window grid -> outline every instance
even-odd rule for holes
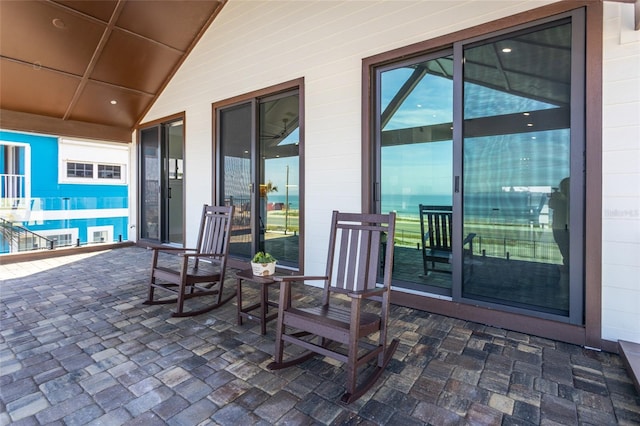
[[[80,178],[93,178],[93,164],[89,163],[82,163],[68,162],[67,165],[67,177]]]
[[[101,179],[117,179],[117,180],[121,179],[121,166],[114,165],[110,165],[98,164],[98,178]]]

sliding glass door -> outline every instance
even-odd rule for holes
[[[218,129],[220,145],[220,160],[219,164],[221,205],[233,205],[235,208],[230,245],[230,253],[235,256],[247,258],[251,256],[255,247],[254,216],[255,194],[252,190],[255,171],[253,147],[254,139],[252,128],[254,106],[252,102],[248,102],[224,109],[218,112]]]
[[[184,129],[183,120],[179,119],[151,126],[140,130],[140,238],[158,242],[179,245],[184,245],[184,222],[183,218],[184,202],[183,189],[184,169],[183,147],[184,139]]]
[[[570,295],[580,301],[581,288],[570,291],[570,282],[581,282],[581,243],[570,245],[571,229],[582,230],[582,158],[581,79],[572,73],[572,63],[583,63],[579,41],[572,38],[572,23],[568,20],[464,46],[463,86],[464,90],[463,107],[464,125],[462,145],[464,186],[463,205],[463,234],[473,233],[477,234],[472,271],[467,269],[460,295],[466,299],[510,306],[561,316],[570,316]],[[572,256],[578,261],[569,262]]]
[[[452,183],[453,165],[453,82],[451,77],[453,57],[450,53],[445,52],[438,55],[428,56],[419,61],[412,61],[379,70],[380,92],[379,119],[380,139],[380,169],[378,197],[379,207],[382,212],[396,211],[397,215],[396,234],[396,258],[393,275],[396,282],[407,288],[443,294],[451,294],[452,271],[448,253],[441,253],[444,261],[432,262],[427,258],[433,248],[430,243],[428,221],[421,211],[420,206],[451,210],[453,203]]]
[[[556,19],[456,43],[451,48],[389,63],[375,69],[375,159],[376,181],[371,193],[378,212],[397,211],[397,222],[395,245],[394,286],[414,292],[449,297],[453,300],[581,324],[583,308],[584,138],[584,16],[580,10]]]
[[[232,256],[248,260],[256,251],[267,251],[277,258],[279,266],[299,267],[299,238],[300,234],[299,217],[300,208],[299,185],[299,129],[300,107],[298,90],[257,98],[217,110],[218,138],[220,146],[219,177],[220,202],[235,205],[235,212],[230,249]]]

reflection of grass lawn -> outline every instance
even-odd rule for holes
[[[501,257],[505,257],[507,251],[511,257],[521,259],[557,263],[562,262],[550,228],[532,228],[520,225],[466,223],[465,228],[466,233],[475,233],[474,246],[474,253],[479,254],[484,250],[487,255]],[[420,248],[422,243],[420,221],[418,217],[409,217],[396,216],[396,228],[395,245],[410,248]],[[299,210],[290,210],[287,216],[285,210],[267,212],[267,231],[285,235],[285,220],[287,224],[287,233],[299,233]]]

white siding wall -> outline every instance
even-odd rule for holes
[[[640,343],[640,31],[633,31],[634,4],[605,3],[604,16],[603,125],[603,212],[602,307],[603,311],[602,338],[615,341],[621,339]]]
[[[386,51],[460,30],[547,4],[552,1],[327,1],[252,1],[230,0],[143,121],[149,121],[186,110],[186,215],[187,246],[195,240],[202,202],[211,202],[213,168],[211,144],[211,103],[301,77],[305,79],[306,224],[305,271],[314,274],[323,272],[330,212],[334,209],[359,211],[361,180],[361,59]],[[640,199],[638,135],[638,51],[637,32],[622,28],[620,10],[633,6],[605,3],[605,81],[604,187],[603,284],[604,337],[613,340],[623,338],[640,342],[639,326],[640,294],[637,278],[640,274],[640,244],[638,203]]]
[[[211,103],[301,77],[305,78],[306,243],[306,273],[322,272],[331,210],[359,211],[361,180],[361,76],[362,58],[479,24],[543,5],[540,1],[485,2],[471,1],[430,2],[426,1],[252,1],[230,0],[143,121],[149,121],[186,110],[185,171],[187,214],[186,219],[187,245],[195,240],[202,202],[211,202],[212,159],[211,144]]]

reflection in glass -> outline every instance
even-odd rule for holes
[[[452,56],[444,56],[387,70],[380,74],[380,109],[379,120],[381,149],[380,154],[380,210],[383,214],[393,210],[397,213],[394,267],[393,273],[394,285],[424,291],[446,294],[451,292],[451,267],[448,254],[444,256],[435,269],[430,266],[434,263],[425,261],[423,248],[434,244],[434,240],[428,236],[428,226],[421,222],[420,205],[442,206],[451,211],[452,201],[452,184],[453,145],[452,138],[453,102]]]
[[[229,250],[230,254],[242,257],[249,257],[253,255],[253,249],[252,245],[253,237],[251,226],[252,212],[251,189],[251,144],[252,138],[251,134],[252,122],[251,102],[237,106],[221,110],[219,116],[221,163],[221,170],[220,174],[221,180],[220,190],[225,205],[231,205],[235,206]]]
[[[277,259],[280,266],[298,267],[299,254],[299,213],[300,209],[299,190],[299,97],[297,92],[260,101],[259,114],[259,137],[260,213],[260,249],[269,252]]]
[[[472,268],[463,270],[462,297],[534,310],[559,315],[569,315],[569,277],[565,262],[568,258],[568,205],[566,193],[557,188],[566,186],[570,172],[570,102],[571,24],[565,24],[466,48],[464,52],[464,65],[463,216],[463,233],[476,233],[473,253],[465,253]]]
[[[181,120],[166,124],[165,137],[166,137],[167,173],[166,178],[168,182],[168,205],[167,209],[168,221],[168,238],[169,242],[180,245],[184,245],[183,228],[184,220],[183,216],[184,196],[183,178],[184,176],[184,157],[183,146],[184,122]]]
[[[147,239],[160,240],[160,190],[161,184],[160,163],[160,136],[158,127],[141,130],[141,143],[140,141],[142,155],[141,168],[141,174],[143,181],[141,185],[141,214],[140,237]]]
[[[243,258],[251,258],[256,251],[267,251],[277,259],[279,266],[299,267],[299,214],[300,210],[299,187],[299,96],[296,90],[220,110],[219,121],[221,161],[221,183],[220,190],[225,203],[234,205],[235,209],[230,246],[230,254]]]

